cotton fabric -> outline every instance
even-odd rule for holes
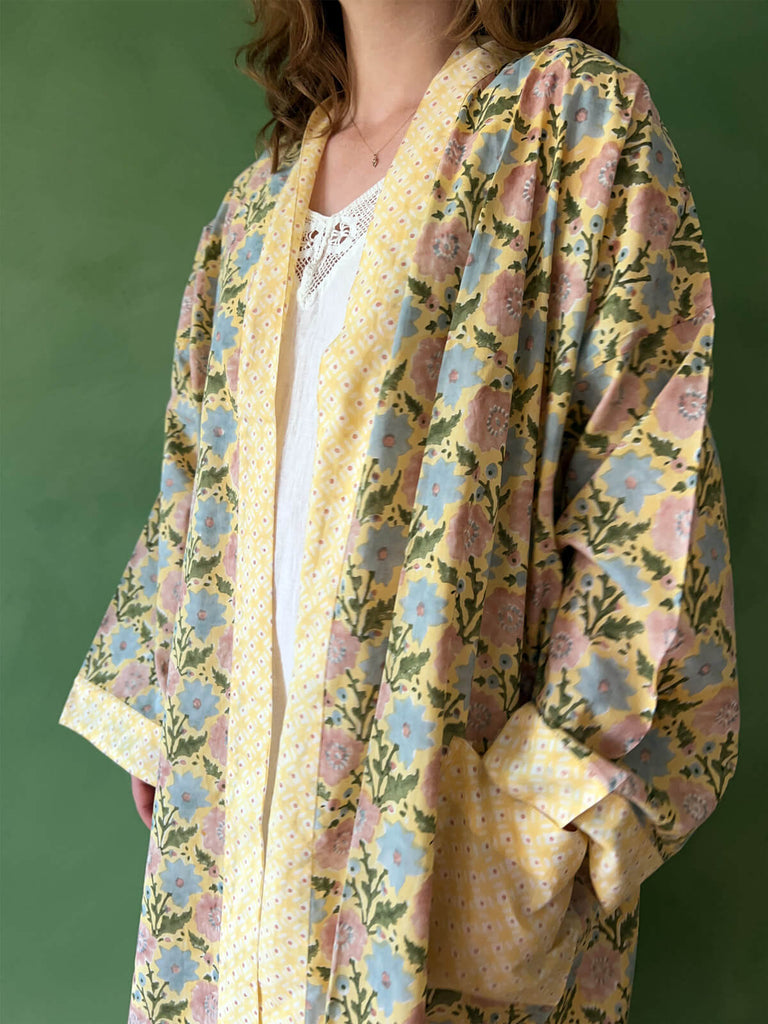
[[[432,80],[385,177],[339,333],[319,361],[317,436],[294,656],[266,851],[261,840],[272,719],[275,384],[287,299],[323,141],[314,134],[324,115],[316,108],[302,140],[273,175],[264,154],[238,178],[200,241],[179,324],[160,493],[61,717],[130,771],[157,785],[131,1004],[131,1021],[310,1022],[615,1023],[627,1018],[636,955],[640,885],[712,814],[736,768],[738,713],[733,588],[722,472],[710,425],[714,309],[701,225],[676,150],[639,75],[579,40],[563,37],[520,58],[474,38],[459,44]]]

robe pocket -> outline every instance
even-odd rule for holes
[[[538,1005],[556,1005],[562,994],[586,925],[582,894],[574,901],[574,879],[584,861],[588,840],[581,832],[562,829],[537,809],[505,793],[487,777],[481,758],[464,738],[454,737],[442,762],[437,813],[427,969],[428,985],[501,1004],[517,1002]]]

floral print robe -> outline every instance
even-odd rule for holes
[[[324,354],[318,379],[319,424],[301,578],[300,617],[266,850],[260,831],[271,738],[272,589],[275,441],[275,377],[293,266],[322,148],[319,107],[275,174],[265,152],[237,178],[199,242],[178,325],[159,493],[60,718],[156,791],[130,1007],[132,1024],[324,1024],[328,1021],[410,1024],[616,1024],[627,1019],[637,945],[639,888],[713,812],[737,765],[738,710],[733,588],[722,472],[711,428],[714,310],[702,228],[677,154],[642,78],[616,60],[573,38],[561,38],[520,57],[486,39],[462,41],[432,80],[384,181],[340,334]]]

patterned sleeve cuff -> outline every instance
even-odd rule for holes
[[[161,747],[161,726],[153,722],[118,698],[79,676],[74,683],[58,722],[81,735],[128,772],[151,785],[156,785],[159,755]]]
[[[626,778],[626,772],[588,748],[575,742],[562,731],[547,725],[533,702],[528,702],[517,709],[508,720],[485,754],[483,760],[487,775],[508,794],[536,808],[562,828],[614,790]]]

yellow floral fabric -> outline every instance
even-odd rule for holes
[[[738,716],[733,588],[722,472],[709,424],[714,311],[701,226],[674,146],[640,76],[577,39],[564,38],[519,57],[486,40],[461,42],[431,82],[383,183],[340,335],[323,355],[318,382],[319,426],[301,579],[299,623],[266,849],[261,831],[271,733],[275,387],[289,288],[323,142],[319,107],[275,174],[265,153],[238,177],[201,237],[176,336],[160,493],[63,711],[62,721],[157,788],[130,1007],[132,1023],[325,1024],[333,1021],[462,1024],[617,1024],[627,1017],[636,958],[639,887],[713,811],[736,767]]]

